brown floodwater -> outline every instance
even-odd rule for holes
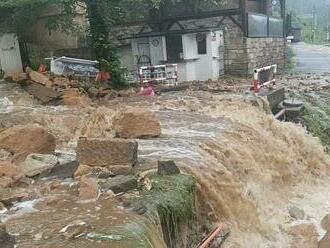
[[[246,247],[246,242],[251,247],[288,247],[291,238],[286,229],[297,222],[289,217],[288,210],[292,205],[305,209],[309,221],[317,226],[321,238],[322,232],[319,226],[319,221],[330,209],[330,197],[320,203],[319,198],[330,193],[329,174],[330,159],[317,139],[310,136],[302,126],[290,123],[281,123],[265,113],[264,103],[247,96],[190,91],[169,93],[153,98],[143,98],[137,97],[116,99],[105,106],[94,106],[85,109],[69,108],[62,106],[41,106],[14,85],[0,85],[0,116],[3,127],[15,124],[37,123],[45,127],[56,136],[58,141],[57,150],[74,154],[75,145],[78,138],[82,136],[97,138],[114,137],[110,122],[116,112],[126,107],[136,106],[154,111],[162,124],[162,137],[155,139],[139,140],[139,161],[141,167],[154,168],[158,159],[174,159],[182,169],[194,174],[198,182],[198,213],[213,223],[224,223],[231,229],[231,235],[223,247]],[[66,189],[59,196],[58,202],[31,212],[31,203],[27,209],[28,213],[7,220],[10,231],[16,234],[19,241],[19,247],[64,247],[108,247],[109,238],[99,243],[87,238],[81,238],[69,242],[62,239],[59,230],[74,220],[84,220],[100,233],[112,231],[111,226],[121,226],[126,222],[139,224],[133,227],[138,235],[142,216],[136,216],[123,208],[113,199],[106,199],[91,203],[79,203],[73,193]],[[150,231],[147,238],[152,247],[162,247],[160,231],[154,229],[151,220],[150,225],[143,228]],[[122,248],[124,243],[114,232],[112,239]]]

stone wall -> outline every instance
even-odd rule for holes
[[[267,66],[273,64],[278,64],[280,68],[284,65],[285,57],[285,40],[282,38],[250,38],[244,37],[243,32],[233,23],[228,20],[225,24],[224,42],[225,46],[225,52],[224,56],[225,62],[225,74],[233,75],[246,76],[251,75],[256,67],[257,68]]]
[[[230,21],[231,20],[226,19],[224,23],[225,27],[224,34],[224,45],[225,49],[224,54],[224,66],[225,74],[236,75],[245,75],[248,69],[248,64],[245,46],[243,33],[242,32],[237,25]]]
[[[277,64],[280,68],[283,67],[285,59],[285,40],[282,38],[245,38],[246,47],[248,62],[249,60],[248,66],[248,70],[249,74],[253,72],[254,69],[274,64]]]

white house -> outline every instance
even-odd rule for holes
[[[19,43],[16,35],[14,34],[5,33],[0,34],[0,68],[3,72],[8,73],[13,73],[22,72],[22,64],[19,46]]]
[[[137,70],[133,67],[139,66],[171,64],[176,63],[178,66],[178,77],[180,81],[206,80],[211,79],[216,80],[219,76],[223,74],[223,50],[223,33],[219,30],[206,30],[198,33],[172,33],[160,36],[151,35],[144,37],[136,37],[131,40],[131,46],[133,59],[124,60],[130,57],[128,56],[121,56],[123,64],[129,67],[130,71]]]

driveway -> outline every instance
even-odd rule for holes
[[[300,72],[311,73],[319,73],[330,72],[330,48],[322,45],[313,45],[302,43],[295,44],[289,44],[293,49],[295,53],[296,66],[296,70]]]

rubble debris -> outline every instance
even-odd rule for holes
[[[82,176],[90,174],[93,168],[93,167],[87,165],[81,164],[80,164],[77,169],[74,173],[74,178],[78,178]]]
[[[55,137],[51,134],[46,131],[43,127],[36,125],[29,125],[25,126],[16,126],[6,129],[0,133],[0,149],[5,149],[10,152],[14,155],[13,159],[21,161],[25,159],[27,155],[34,153],[45,154],[50,154],[54,153],[56,145]]]
[[[46,87],[37,83],[31,82],[31,83],[26,85],[24,88],[26,91],[40,101],[41,101],[42,104],[49,104],[58,100],[59,100],[62,94]]]
[[[111,171],[106,168],[102,167],[92,167],[90,174],[93,177],[95,177],[99,179],[106,179],[110,177],[114,177],[116,175],[111,172]]]
[[[170,161],[158,161],[158,174],[163,176],[166,175],[172,175],[179,174],[181,173],[179,168],[178,168],[173,160],[168,160]]]
[[[130,97],[134,95],[136,95],[136,93],[135,89],[131,88],[130,89],[122,90],[118,91],[118,96],[121,97]]]
[[[304,219],[305,215],[305,214],[304,210],[301,209],[297,207],[294,206],[290,208],[289,211],[290,216],[295,219],[300,220]]]
[[[121,112],[116,116],[114,117],[113,124],[114,129],[117,137],[122,138],[142,138],[159,137],[161,134],[161,126],[159,122],[154,113],[140,108],[132,108],[125,111]]]
[[[330,246],[330,231],[329,230],[319,242],[318,247],[319,248],[329,248]]]
[[[131,165],[111,165],[106,167],[115,175],[130,175],[134,173],[133,168]]]
[[[23,176],[22,170],[17,166],[7,161],[8,162],[4,162],[0,163],[0,186],[4,188],[13,186],[15,184],[20,180]]]
[[[77,158],[81,165],[83,164],[94,167],[105,167],[113,165],[128,165],[133,166],[137,163],[137,159],[138,143],[132,140],[114,139],[105,140],[99,139],[88,139],[82,138],[78,140],[77,151]]]
[[[14,203],[19,202],[29,197],[29,195],[28,191],[24,188],[17,188],[19,187],[11,188],[1,188],[0,186],[0,202],[1,202],[7,207],[11,207]]]
[[[318,248],[318,234],[316,228],[313,224],[307,224],[303,223],[305,224],[300,224],[292,226],[289,228],[288,233],[291,237],[289,248],[300,248],[304,247],[313,248]]]
[[[12,153],[11,153],[5,149],[0,149],[0,161],[4,161],[8,160],[12,157]]]
[[[108,179],[100,183],[102,191],[106,191],[110,190],[114,193],[116,194],[124,192],[128,192],[128,191],[136,189],[138,187],[137,178],[134,176],[128,176],[121,175],[111,178]]]
[[[62,97],[64,106],[65,105],[70,106],[87,107],[91,105],[91,100],[88,96],[80,94],[79,89],[75,88],[69,88],[64,91]]]
[[[58,164],[58,160],[56,156],[49,154],[30,154],[25,160],[24,162],[23,162],[19,165],[23,172],[27,177],[33,177],[41,174],[51,170],[53,168]]]
[[[52,82],[48,76],[36,71],[30,70],[28,73],[30,79],[35,82],[44,86],[48,86],[52,85]]]
[[[330,214],[326,214],[328,215],[325,215],[321,221],[321,226],[324,230],[329,231],[330,231]]]
[[[28,79],[28,75],[26,73],[22,73],[20,72],[18,73],[10,73],[5,75],[4,79],[9,82],[21,83],[25,83]]]
[[[58,163],[53,167],[49,170],[46,170],[41,173],[40,172],[40,177],[48,177],[62,179],[69,178],[73,178],[74,174],[77,169],[79,165],[79,164],[75,157],[71,155],[59,153],[60,154],[56,154],[57,160],[58,158]]]
[[[9,235],[4,224],[0,224],[0,243],[2,248],[14,248],[15,246],[15,238],[13,236]]]
[[[52,80],[52,88],[60,88],[65,89],[69,87],[71,83],[69,79],[70,78],[64,77],[60,77],[56,76],[58,77],[53,77]]]
[[[61,229],[59,232],[65,239],[73,239],[81,237],[85,235],[91,230],[91,226],[84,221],[78,220],[76,220]]]
[[[98,179],[88,176],[85,175],[80,178],[80,182],[79,197],[81,200],[86,200],[97,199],[97,198],[99,194],[99,188],[97,180]]]

